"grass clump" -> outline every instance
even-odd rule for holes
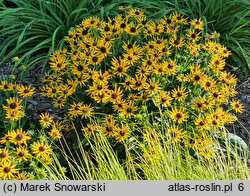
[[[151,125],[146,118],[147,123],[138,131],[143,135],[140,139],[136,136],[124,143],[124,154],[123,159],[104,134],[97,134],[91,139],[87,139],[90,146],[88,150],[82,145],[81,139],[81,135],[76,131],[78,139],[78,151],[72,151],[68,145],[66,140],[62,140],[61,147],[61,153],[66,161],[58,161],[50,166],[45,167],[53,180],[58,180],[72,179],[77,180],[230,180],[237,179],[246,180],[250,178],[250,173],[246,163],[246,159],[242,159],[229,142],[225,142],[225,148],[220,150],[217,147],[222,145],[217,139],[214,139],[213,156],[208,159],[200,157],[197,149],[192,156],[188,149],[177,143],[174,144],[166,139],[166,135],[159,133],[159,129],[163,129],[158,123]],[[64,178],[65,175],[70,176],[69,178]]]

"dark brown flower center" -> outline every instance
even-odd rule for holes
[[[209,87],[211,86],[211,83],[210,82],[206,82],[206,86]]]
[[[108,32],[109,30],[110,32],[110,27],[109,26],[105,26],[104,29],[104,31]]]
[[[130,62],[132,60],[132,56],[128,56],[127,58]]]
[[[3,158],[5,158],[7,155],[7,153],[3,151],[0,153],[0,157]]]
[[[152,61],[150,60],[148,60],[147,63],[147,65],[152,65]]]
[[[101,47],[100,50],[102,53],[106,53],[106,51],[107,51],[105,47]]]
[[[17,104],[16,103],[12,103],[9,105],[11,109],[15,109],[17,106]]]
[[[126,26],[125,22],[124,24],[123,22],[120,26],[121,28],[125,28]]]
[[[213,125],[217,125],[217,121],[215,120],[213,120],[212,123]]]
[[[23,157],[24,156],[24,152],[22,151],[18,153],[18,155],[19,157]]]
[[[155,89],[155,85],[153,84],[151,84],[150,87],[151,90],[154,90]]]
[[[218,93],[213,93],[213,97],[217,98],[218,97]]]
[[[117,93],[112,93],[111,97],[113,98],[111,99],[117,99],[118,96]]]
[[[86,109],[85,107],[83,110],[83,113],[87,113],[88,111],[87,107]]]
[[[162,97],[161,100],[162,102],[166,102],[168,100],[164,97]]]
[[[182,114],[178,113],[177,112],[176,116],[178,119],[182,118]]]
[[[23,139],[23,138],[22,134],[17,134],[15,138],[15,139],[19,141]]]
[[[215,60],[214,62],[217,66],[218,64],[219,66],[220,62],[219,60]]]
[[[103,80],[104,78],[104,76],[102,75],[98,77],[100,78],[98,79]]]
[[[174,44],[177,45],[181,44],[180,43],[180,40],[176,39],[175,41],[174,39]]]
[[[92,61],[95,62],[99,61],[98,60],[98,57],[94,56],[93,58],[92,56]]]
[[[137,80],[135,84],[137,85],[135,86],[141,86],[142,84],[140,80]]]
[[[135,27],[131,27],[130,30],[130,32],[134,33],[135,31],[136,33],[136,28]]]
[[[198,75],[195,75],[194,79],[196,80],[194,81],[198,81],[202,78]]]
[[[29,89],[25,89],[24,92],[25,93],[29,93]]]
[[[202,106],[202,103],[198,103],[197,106],[199,108],[203,107]]]
[[[44,152],[45,151],[45,147],[44,146],[40,146],[39,149],[40,152]]]
[[[99,90],[103,89],[102,88],[102,85],[98,85],[97,88]]]
[[[5,167],[4,170],[5,174],[6,173],[10,172],[11,168],[9,167]]]
[[[180,97],[183,95],[182,92],[177,92],[177,96]]]
[[[106,129],[107,132],[110,132],[114,129],[110,126],[107,126]]]
[[[125,110],[129,113],[133,112],[132,111],[132,108],[128,108]]]
[[[159,72],[163,72],[163,69],[161,68],[158,69]]]
[[[192,36],[191,37],[194,39],[196,38],[196,34],[194,33],[190,35]]]
[[[131,84],[130,81],[125,82],[126,85],[129,86]]]
[[[123,72],[123,67],[119,66],[117,70],[119,72]]]
[[[171,69],[173,68],[173,64],[169,63],[171,64],[168,64],[168,68]]]

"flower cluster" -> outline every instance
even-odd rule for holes
[[[221,130],[225,124],[234,122],[237,118],[229,111],[243,112],[243,106],[238,100],[232,99],[237,93],[235,89],[237,80],[234,74],[224,70],[226,59],[230,54],[229,50],[218,42],[219,33],[208,34],[204,33],[204,21],[200,18],[189,19],[176,12],[156,20],[152,20],[146,17],[142,10],[135,9],[124,9],[122,13],[105,21],[97,17],[90,17],[83,20],[81,24],[75,27],[65,38],[69,46],[69,50],[63,49],[54,52],[50,58],[50,71],[41,78],[44,84],[40,89],[40,94],[52,98],[54,107],[66,110],[63,123],[73,123],[75,127],[81,128],[86,136],[90,136],[96,131],[100,131],[104,134],[120,141],[126,140],[129,136],[128,122],[136,121],[138,116],[143,116],[146,108],[147,112],[157,115],[162,114],[167,128],[165,134],[170,141],[181,143],[189,148],[198,149],[200,154],[205,155],[212,142],[210,134]],[[93,121],[97,117],[101,120],[100,125],[96,125]]]
[[[35,88],[30,85],[25,86],[14,82],[9,82],[5,80],[1,80],[0,89],[1,96],[6,97],[3,100],[2,106],[0,108],[1,122],[0,143],[0,179],[6,180],[7,179],[45,179],[47,174],[43,167],[39,164],[41,161],[49,164],[52,163],[52,149],[48,139],[56,137],[52,134],[56,131],[52,128],[48,134],[50,138],[47,137],[42,130],[34,130],[26,128],[28,119],[26,116],[28,98],[35,93]]]

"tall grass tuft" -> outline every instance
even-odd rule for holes
[[[81,180],[225,180],[242,179],[240,180],[250,179],[250,172],[245,160],[240,157],[235,149],[233,149],[231,144],[227,142],[223,149],[216,150],[213,157],[206,159],[191,154],[188,149],[178,144],[174,144],[167,140],[161,132],[162,126],[158,124],[151,124],[146,121],[144,127],[131,127],[131,129],[140,129],[141,134],[145,136],[144,139],[137,137],[132,137],[123,145],[126,152],[125,158],[121,158],[111,144],[108,139],[100,134],[96,134],[92,139],[88,139],[89,150],[85,150],[80,138],[79,132],[75,131],[78,139],[78,151],[72,151],[64,138],[61,141],[61,152],[65,160],[64,164],[56,159],[52,167],[47,167],[52,179],[65,180],[65,175],[63,167],[67,167],[67,176],[72,176],[68,179]],[[215,147],[221,146],[215,138]]]

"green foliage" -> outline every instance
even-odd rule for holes
[[[7,7],[0,1],[0,38],[2,39],[0,55],[0,61],[5,61],[14,56],[19,56],[22,63],[26,64],[28,69],[33,69],[40,64],[43,64],[43,70],[48,60],[48,56],[56,49],[61,48],[64,44],[64,36],[68,33],[69,29],[79,23],[85,17],[93,15],[98,15],[102,17],[108,15],[110,10],[116,5],[111,3],[113,2],[100,0],[63,0],[65,1],[57,0],[40,0],[36,1],[24,0],[13,0],[12,2],[16,4],[17,8],[11,8]]]

